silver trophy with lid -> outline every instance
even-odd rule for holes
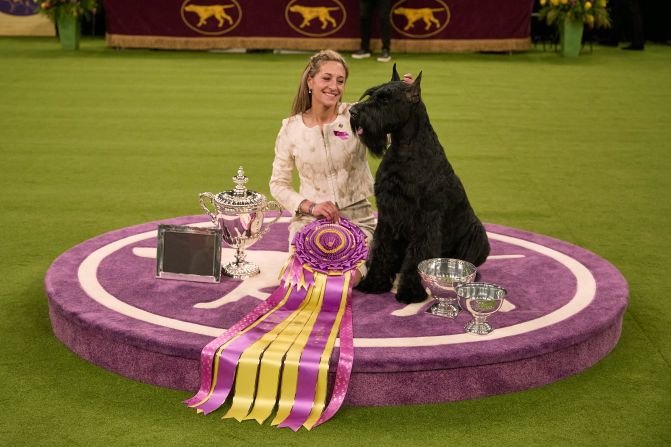
[[[213,222],[223,233],[222,241],[236,250],[235,255],[235,261],[231,262],[223,267],[224,274],[239,279],[245,279],[260,273],[260,267],[254,263],[245,260],[246,254],[245,249],[251,246],[265,235],[273,224],[280,218],[282,209],[278,203],[273,201],[268,201],[264,195],[247,189],[245,185],[249,179],[244,175],[243,167],[241,165],[236,176],[232,178],[236,185],[234,189],[215,194],[208,192],[200,193],[200,207],[209,215]],[[272,214],[273,209],[278,215],[266,222],[266,217]],[[207,204],[208,200],[215,211],[211,211]]]

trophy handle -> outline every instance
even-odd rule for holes
[[[210,203],[212,204],[216,212],[216,206],[214,206],[215,198],[214,194],[208,192],[204,192],[199,195],[200,200],[200,205],[206,214],[210,217],[212,221],[215,225],[217,224],[216,213],[211,212],[207,205],[205,203],[205,198],[209,199]]]
[[[275,210],[279,211],[278,216],[271,221],[262,228],[259,233],[259,237],[265,235],[269,230],[272,225],[277,222],[277,221],[282,215],[283,208],[277,202],[273,201],[268,201],[263,211],[266,211],[274,208]]]

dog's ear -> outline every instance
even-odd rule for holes
[[[398,71],[397,73],[396,63],[394,63],[393,68],[391,81],[399,81],[401,80]]]
[[[359,101],[368,96],[371,96],[379,87],[380,86],[376,86],[368,89],[360,96]]]
[[[422,72],[421,70],[417,77],[410,86],[410,90],[407,94],[409,101],[413,103],[421,102],[421,86]]]

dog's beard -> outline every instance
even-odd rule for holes
[[[351,122],[352,128],[358,137],[374,156],[381,157],[384,153],[387,147],[387,135],[376,123],[368,119],[364,116],[359,116],[357,119],[352,118]]]
[[[381,157],[383,156],[385,151],[387,148],[387,138],[386,134],[379,136],[372,136],[368,134],[363,134],[361,140],[364,144],[374,156]]]

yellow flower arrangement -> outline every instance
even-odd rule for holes
[[[577,21],[585,23],[590,28],[610,27],[610,17],[607,8],[607,0],[539,0],[540,4],[539,17],[545,20],[550,25],[554,23],[562,23],[566,21]]]
[[[35,2],[39,7],[39,11],[47,16],[56,23],[61,18],[65,16],[73,16],[77,17],[84,16],[89,16],[96,13],[99,2],[99,0],[35,0]]]

